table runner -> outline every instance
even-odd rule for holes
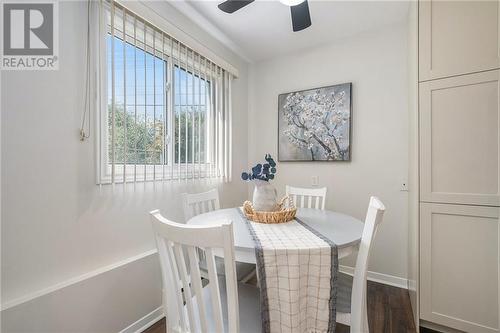
[[[336,305],[338,270],[338,252],[335,244],[298,218],[290,222],[277,224],[265,224],[252,222],[247,219],[241,209],[237,208],[250,231],[255,244],[256,260],[260,286],[260,295],[262,326],[262,332],[266,333],[283,332],[306,332],[310,333],[323,332],[334,332],[336,325]]]

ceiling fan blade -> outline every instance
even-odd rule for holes
[[[300,31],[310,26],[311,26],[311,19],[307,0],[297,5],[290,7],[291,11],[291,16],[293,31],[295,32]]]
[[[227,1],[220,3],[218,6],[219,9],[227,13],[232,13],[238,10],[255,1],[256,0],[227,0]]]

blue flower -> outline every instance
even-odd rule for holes
[[[258,175],[261,171],[262,169],[262,165],[260,164],[258,164],[252,168],[252,172],[254,175]]]
[[[251,170],[251,172],[242,172],[241,178],[246,181],[249,181],[257,179],[265,181],[270,181],[268,180],[274,179],[274,175],[276,172],[276,164],[274,160],[270,154],[266,154],[265,159],[267,163],[255,165]]]

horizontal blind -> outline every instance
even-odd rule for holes
[[[224,69],[118,3],[112,1],[102,2],[103,26],[101,37],[105,39],[105,56],[107,91],[106,107],[101,108],[101,131],[99,184],[109,183],[185,179],[216,178],[230,179],[231,100],[230,91],[232,75]]]

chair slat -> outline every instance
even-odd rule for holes
[[[170,285],[174,285],[173,290],[164,287],[162,291],[162,296],[163,302],[164,304],[169,297],[173,297],[177,298],[177,294],[175,283],[176,280],[172,274],[172,269],[166,269],[164,265],[161,265],[161,269],[162,277],[163,281],[168,281]],[[172,326],[177,327],[181,320],[181,314],[178,312],[179,306],[177,307],[169,307],[165,309],[166,317],[169,322],[169,325]],[[162,238],[157,236],[155,237],[158,250],[159,256],[163,258],[167,258],[168,256],[165,241],[166,240]],[[182,302],[177,304],[182,306]],[[179,300],[177,299],[177,303]]]
[[[226,286],[227,294],[228,316],[228,331],[230,332],[239,333],[239,307],[237,291],[237,284],[235,264],[234,257],[234,251],[229,251],[234,244],[233,233],[233,228],[232,224],[225,226],[229,231],[225,233],[224,247],[225,251],[224,260],[225,268]]]
[[[362,237],[359,247],[354,273],[351,297],[351,314],[350,321],[351,331],[356,332],[366,331],[367,315],[366,290],[366,286],[368,267],[368,262],[369,256],[375,235],[379,226],[382,221],[385,210],[385,206],[381,203],[379,199],[375,197],[371,197],[370,202],[365,220]]]
[[[189,323],[190,331],[195,333],[196,329],[196,326],[194,314],[192,294],[186,267],[187,267],[185,262],[182,248],[180,244],[174,242],[174,251],[175,257],[179,267],[180,275],[183,287],[184,293],[184,301],[185,301],[188,314]]]
[[[201,330],[203,332],[208,332],[207,320],[206,313],[205,305],[203,299],[203,292],[201,282],[201,277],[197,257],[196,250],[194,246],[188,246],[187,249],[190,263],[191,283],[194,288],[195,296],[197,301],[197,305],[199,314]]]
[[[220,208],[218,192],[217,189],[215,189],[202,193],[190,194],[184,193],[183,196],[184,213],[186,221],[192,217],[203,213],[215,210]]]
[[[210,288],[211,299],[214,319],[216,332],[223,332],[223,319],[221,301],[219,290],[220,290],[214,255],[212,249],[208,248],[205,252],[208,271],[209,283],[208,287]]]
[[[171,270],[173,277],[173,282],[175,290],[177,304],[177,308],[181,326],[182,330],[186,332],[187,328],[184,311],[182,311],[183,307],[183,301],[181,291],[182,289],[179,278],[178,265],[177,261],[172,249],[172,242],[166,241],[167,244],[165,244],[166,251]]]
[[[325,202],[327,189],[326,187],[320,188],[299,188],[286,185],[286,195],[291,197],[295,206],[299,208],[308,208],[325,209]],[[297,204],[298,198],[300,196],[300,205]],[[307,196],[307,206],[305,200],[305,199]],[[315,205],[312,203],[315,202]]]
[[[224,332],[224,321],[220,288],[213,249],[223,249],[224,256],[226,284],[227,314],[227,330],[232,333],[239,333],[239,315],[238,294],[234,256],[234,244],[232,224],[222,221],[219,225],[203,227],[176,223],[166,219],[157,211],[151,212],[153,225],[158,240],[158,245],[164,290],[166,290],[163,300],[167,316],[167,330],[175,332]],[[198,254],[202,249],[206,257],[209,280],[208,286],[211,300],[211,306],[206,303],[209,299],[204,299],[207,295],[202,286]],[[189,260],[189,268],[185,265]]]

